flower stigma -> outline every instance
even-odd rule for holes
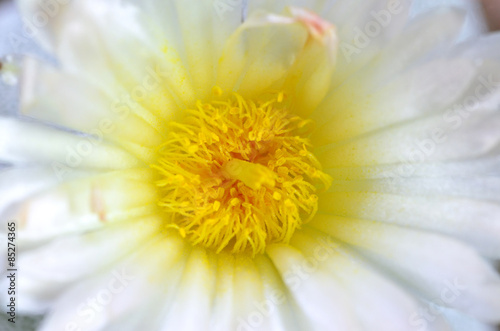
[[[186,110],[182,119],[171,123],[166,141],[160,146],[158,162],[151,166],[159,172],[160,178],[156,183],[161,193],[159,204],[166,213],[167,227],[175,228],[194,245],[202,245],[219,253],[224,250],[234,253],[250,253],[254,255],[263,253],[267,245],[273,243],[287,243],[297,228],[306,223],[316,214],[318,203],[317,191],[329,189],[332,179],[321,170],[321,166],[311,151],[312,147],[307,136],[310,132],[313,122],[288,113],[283,93],[279,93],[269,100],[259,101],[246,100],[236,93],[224,101],[197,102],[196,107]],[[214,95],[219,96],[222,91],[214,87]]]

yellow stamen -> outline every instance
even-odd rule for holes
[[[215,96],[221,96],[223,93],[222,89],[220,87],[216,86],[214,86],[212,90],[212,91]]]
[[[283,94],[279,93],[274,99],[264,102],[251,102],[236,94],[227,101],[216,101],[205,104],[198,102],[195,108],[186,110],[184,118],[172,125],[166,141],[160,148],[158,162],[151,166],[159,172],[160,178],[157,183],[162,196],[159,204],[166,212],[166,226],[175,228],[194,245],[202,245],[218,252],[225,250],[235,253],[249,252],[254,255],[265,251],[266,245],[279,242],[288,242],[296,229],[313,217],[317,209],[317,190],[330,187],[331,178],[322,172],[317,161],[310,151],[310,142],[303,135],[304,120],[288,113],[286,105],[283,101]],[[214,94],[219,94],[219,90],[214,87]]]
[[[283,92],[281,92],[278,94],[277,101],[279,103],[283,102],[284,98],[284,96]]]

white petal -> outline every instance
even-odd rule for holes
[[[324,116],[319,123],[324,123],[314,134],[316,146],[353,138],[359,135],[373,132],[396,125],[404,126],[406,122],[433,115],[437,117],[432,131],[443,130],[447,133],[456,131],[473,116],[478,108],[496,109],[500,102],[498,90],[500,79],[497,73],[500,69],[500,48],[491,45],[499,45],[500,33],[455,47],[451,52],[443,54],[438,53],[424,62],[391,77],[387,81],[379,82],[374,86],[368,87],[374,80],[370,77],[355,77],[352,86],[348,82],[332,94],[332,100],[327,99],[314,116]],[[376,79],[381,75],[373,74]],[[324,120],[332,117],[331,121]]]
[[[3,215],[1,220],[6,219],[4,216],[7,208],[11,207],[14,204],[42,190],[50,187],[58,183],[58,179],[53,176],[53,171],[49,169],[37,167],[35,168],[8,168],[0,170],[0,194],[1,198],[0,205],[0,215]]]
[[[18,245],[20,252],[18,256],[17,266],[21,271],[18,276],[18,284],[23,290],[19,293],[20,301],[19,310],[25,312],[38,313],[48,308],[62,292],[84,277],[88,277],[120,259],[132,253],[158,230],[161,219],[152,217],[142,220],[132,220],[124,225],[107,227],[95,232],[73,235],[52,241],[41,247],[31,250],[25,251],[24,247]]]
[[[428,200],[420,200],[420,197],[445,198],[469,198],[486,202],[496,202],[500,201],[500,178],[492,174],[488,176],[483,173],[477,173],[477,176],[463,176],[459,177],[449,176],[429,176],[429,178],[403,177],[394,176],[381,179],[357,180],[351,180],[345,181],[339,180],[335,181],[335,185],[329,188],[328,192],[367,192],[388,193],[379,195],[382,200],[387,196],[390,200],[391,194],[398,195],[403,195],[403,201],[410,199],[409,195],[417,197],[418,203],[422,203]]]
[[[233,301],[233,326],[229,329],[241,330],[270,331],[293,330],[296,328],[293,315],[291,313],[293,308],[288,294],[271,262],[267,258],[262,256],[252,259],[248,257],[241,256],[236,258],[234,265]]]
[[[254,0],[248,2],[248,11],[250,15],[256,11],[265,10],[271,12],[278,13],[276,14],[282,13],[285,7],[289,6],[298,7],[302,7],[315,12],[320,13],[325,5],[325,0],[278,0],[274,1],[258,0]]]
[[[146,111],[140,104],[118,99],[120,95],[110,96],[73,75],[65,73],[46,64],[41,63],[34,59],[27,58],[23,68],[23,85],[21,89],[21,111],[29,116],[65,127],[84,132],[119,143],[124,140],[134,142],[143,146],[156,147],[164,140],[160,132],[167,127],[156,124],[164,120],[163,114]]]
[[[187,70],[179,64],[179,56],[176,51],[171,49],[167,56],[162,51],[168,44],[164,39],[156,40],[152,37],[156,35],[147,24],[148,20],[142,16],[142,12],[134,5],[116,1],[104,2],[96,1],[73,1],[63,5],[56,4],[54,8],[49,6],[52,11],[47,23],[37,29],[37,36],[46,41],[44,45],[57,55],[63,71],[74,75],[97,87],[107,95],[114,104],[132,108],[136,111],[142,111],[146,117],[147,112],[142,106],[151,109],[165,117],[176,107],[172,101],[173,96],[193,101],[193,91],[187,78]],[[21,0],[20,5],[23,16],[29,20],[40,12],[39,8],[48,7],[38,0]],[[124,53],[124,49],[131,50]]]
[[[235,328],[235,307],[233,299],[234,293],[237,290],[234,285],[235,273],[235,268],[234,263],[235,257],[230,254],[221,253],[217,257],[217,267],[216,282],[214,294],[212,315],[209,330],[229,330]]]
[[[189,257],[190,247],[176,233],[172,238],[162,238],[158,244],[154,245],[148,254],[156,255],[149,263],[151,263],[151,270],[157,273],[150,272],[149,277],[145,275],[147,279],[147,293],[150,295],[144,300],[138,300],[138,298],[145,298],[144,294],[138,293],[128,293],[123,303],[118,302],[117,309],[119,312],[116,317],[106,322],[106,330],[121,331],[134,331],[139,329],[156,330],[162,330],[164,326],[165,317],[170,315],[172,307],[176,304],[175,300],[187,261]],[[147,258],[145,253],[142,258]]]
[[[89,178],[81,179],[66,183],[23,202],[18,208],[17,214],[13,217],[19,222],[19,234],[18,245],[33,246],[55,237],[70,233],[77,233],[102,227],[108,222],[117,222],[126,221],[134,218],[161,213],[156,205],[158,199],[156,190],[147,179],[143,180],[135,178],[143,172],[131,170],[126,172],[111,173]],[[40,215],[45,215],[41,219]]]
[[[241,329],[245,330],[247,328],[259,330],[265,329],[269,324],[269,319],[257,310],[256,305],[264,300],[263,291],[263,283],[254,260],[248,257],[243,256],[241,257],[236,257],[234,261],[234,276],[232,304],[234,308],[233,313],[233,325],[232,329]]]
[[[256,264],[259,270],[261,280],[263,284],[263,299],[260,303],[254,301],[255,309],[263,315],[269,320],[269,324],[263,324],[263,330],[288,331],[299,330],[296,316],[298,315],[297,308],[276,268],[268,256],[261,256],[256,258]]]
[[[367,219],[434,231],[455,237],[472,245],[484,255],[493,258],[500,258],[500,206],[490,201],[456,197],[452,195],[459,195],[462,188],[462,194],[471,195],[476,191],[479,199],[482,195],[489,195],[492,199],[500,200],[500,193],[498,187],[493,187],[494,179],[483,179],[490,184],[482,184],[477,180],[469,180],[451,179],[447,181],[440,179],[427,180],[423,179],[416,179],[412,182],[399,180],[387,181],[385,185],[371,183],[366,185],[361,184],[358,188],[344,192],[338,192],[326,194],[320,198],[320,211],[346,217]],[[382,192],[392,190],[398,190],[398,185],[406,185],[397,194],[364,192],[369,191]],[[433,187],[446,192],[454,192],[448,195],[434,195]],[[418,196],[412,196],[411,188],[419,192]],[[349,182],[348,187],[356,185]],[[448,189],[444,186],[450,182]],[[432,181],[432,185],[425,185]],[[487,196],[481,197],[487,200]]]
[[[427,11],[434,10],[438,7],[449,6],[460,8],[467,12],[467,18],[461,35],[459,40],[465,40],[475,38],[481,35],[488,33],[488,28],[485,20],[482,3],[480,2],[464,0],[444,0],[439,2],[431,1],[421,1],[413,2],[412,5],[411,16],[415,16]]]
[[[201,98],[206,97],[214,85],[215,79],[216,66],[222,53],[222,47],[225,41],[241,22],[242,5],[242,1],[233,1],[229,4],[225,3],[223,5],[229,6],[228,10],[232,11],[230,15],[224,15],[223,10],[217,7],[217,2],[206,0],[198,1],[194,7],[191,2],[183,0],[174,1],[176,9],[183,40],[184,48],[190,73],[193,80],[193,86],[197,93]]]
[[[207,0],[197,2],[197,7],[186,1],[157,1],[153,0],[140,3],[112,1],[105,3],[98,1],[75,1],[57,8],[57,15],[52,16],[39,34],[60,58],[64,70],[78,74],[104,90],[116,95],[116,85],[126,87],[120,91],[134,94],[134,90],[146,87],[145,81],[160,80],[151,91],[146,91],[155,97],[140,98],[143,103],[163,107],[160,101],[162,94],[166,94],[187,104],[194,104],[197,98],[204,98],[214,85],[214,69],[219,59],[224,42],[241,22],[242,1],[220,4]],[[22,0],[20,6],[25,17],[30,17],[36,13],[42,1],[36,0]],[[114,58],[108,62],[106,58]],[[157,102],[150,101],[157,98]],[[122,49],[132,50],[127,52]]]
[[[276,23],[271,20],[272,16],[263,13],[251,17],[228,39],[218,67],[216,84],[224,91],[236,91],[245,97],[255,97],[260,95],[274,83],[281,82],[286,76],[287,70],[291,68],[296,58],[304,47],[308,34],[304,27],[293,24],[286,24]]]
[[[500,278],[496,271],[472,249],[458,241],[438,235],[377,222],[354,219],[347,219],[323,214],[319,214],[310,224],[315,227],[326,232],[344,242],[353,245],[362,250],[364,254],[393,274],[397,275],[398,279],[422,296],[441,305],[455,308],[482,321],[492,323],[500,321]]]
[[[283,1],[274,1],[257,0],[249,2],[249,14],[262,10],[267,10],[276,13],[282,13],[286,6],[303,7],[314,12],[335,25],[339,34],[340,46],[338,53],[338,65],[335,73],[332,77],[332,86],[335,87],[343,83],[347,78],[355,73],[378,54],[384,45],[400,32],[406,21],[411,2],[406,0],[393,3],[383,0],[368,0],[361,2],[316,0],[312,1],[303,0]],[[375,35],[369,32],[371,36],[367,36],[366,32],[369,28],[375,31]]]
[[[213,256],[209,256],[204,248],[193,248],[187,262],[172,305],[160,330],[166,331],[171,330],[181,330],[192,331],[199,330],[208,324],[210,317],[215,281],[215,266]]]
[[[329,273],[331,281],[338,281],[348,294],[348,298],[345,304],[351,306],[356,314],[356,319],[360,321],[363,330],[371,329],[376,330],[394,331],[415,330],[409,322],[409,317],[419,307],[411,296],[384,275],[380,275],[344,245],[318,232],[304,231],[295,234],[291,244],[298,249],[313,262],[312,265]]]
[[[348,1],[337,1],[325,9],[326,11],[324,15],[327,18],[339,28],[339,35],[340,43],[337,69],[333,78],[332,87],[337,87],[356,74],[361,71],[366,70],[365,66],[377,56],[392,40],[397,39],[407,22],[408,18],[408,12],[411,6],[411,1],[404,0],[400,1],[370,0],[359,3]]]
[[[415,164],[405,163],[359,167],[342,167],[326,169],[325,171],[336,180],[343,181],[371,179],[381,179],[410,178],[425,177],[429,178],[444,177],[472,177],[480,175],[483,176],[500,176],[500,158],[499,151],[495,151],[484,157],[474,159],[454,161],[449,161],[445,163],[440,163],[434,162]]]
[[[186,248],[182,240],[176,236],[169,236],[165,238],[157,238],[142,248],[138,250],[125,261],[110,267],[96,276],[74,286],[62,295],[55,304],[51,312],[42,323],[41,331],[63,330],[71,324],[73,328],[78,327],[83,331],[95,331],[105,329],[111,324],[110,330],[137,330],[138,326],[148,326],[148,330],[157,330],[154,326],[158,320],[150,317],[161,317],[166,311],[161,311],[165,306],[151,304],[169,301],[173,298],[168,293],[175,293],[175,288],[184,265]]]
[[[267,252],[270,257],[283,278],[291,294],[302,314],[298,316],[300,325],[303,329],[318,330],[331,330],[331,326],[333,325],[340,330],[356,330],[360,328],[352,310],[344,304],[349,300],[348,293],[343,289],[339,283],[324,272],[310,267],[311,263],[300,251],[287,245],[280,244],[276,244],[268,247]]]
[[[413,64],[420,62],[422,58],[430,53],[438,53],[446,52],[456,41],[456,39],[462,28],[464,20],[464,15],[461,11],[450,8],[443,8],[418,18],[406,27],[403,31],[398,33],[397,37],[388,45],[383,50],[376,60],[377,64],[369,67],[368,72],[363,72],[362,76],[369,77],[373,74],[374,80],[369,82],[374,86],[378,85],[382,81],[398,72],[408,68]],[[410,39],[411,41],[410,45],[407,44]]]
[[[392,78],[391,83],[372,92],[367,92],[360,101],[343,106],[347,100],[328,104],[336,106],[332,110],[332,123],[323,127],[315,134],[322,138],[317,141],[319,145],[351,138],[361,134],[391,125],[395,123],[423,116],[427,113],[442,109],[456,100],[465,92],[467,87],[472,83],[476,69],[472,61],[465,60],[460,59],[440,59],[427,63],[407,72]]]
[[[334,127],[338,123],[348,122],[349,117],[362,112],[365,107],[371,108],[374,104],[371,99],[374,92],[387,84],[387,81],[427,54],[434,52],[440,54],[450,46],[443,42],[452,39],[459,32],[463,18],[461,14],[454,11],[439,11],[415,22],[393,42],[371,63],[366,66],[360,73],[351,77],[338,88],[333,90],[311,117],[322,125],[313,135],[313,142],[317,145],[339,140],[351,131],[344,130],[352,128],[355,135],[360,130],[352,126],[341,126],[337,134]],[[367,123],[361,122],[364,130]],[[408,40],[413,40],[409,47]],[[444,50],[435,49],[442,46]],[[418,75],[412,78],[418,79]]]
[[[144,25],[150,25],[157,34],[156,38],[167,45],[169,49],[165,55],[170,57],[171,47],[178,53],[183,62],[183,66],[190,71],[186,78],[192,85],[193,93],[200,99],[204,99],[209,96],[215,83],[215,72],[224,46],[227,39],[242,22],[243,8],[243,1],[215,1],[207,0],[197,1],[195,6],[189,1],[171,0],[167,1],[150,0],[141,2],[140,7],[147,14],[142,21]],[[177,94],[182,100],[186,100],[187,95],[177,92]],[[179,66],[180,62],[173,62],[172,70]],[[183,79],[177,84],[186,84]],[[171,72],[169,67],[165,72]]]
[[[492,325],[485,324],[478,321],[470,317],[455,310],[447,308],[439,307],[439,311],[445,316],[449,323],[452,327],[453,331],[467,331],[471,330],[476,331],[498,331],[498,328]]]
[[[130,168],[139,165],[140,161],[131,155],[120,149],[93,137],[77,135],[46,127],[39,124],[23,122],[14,119],[0,118],[0,160],[20,164],[26,164],[37,162],[50,166],[54,171],[54,175],[61,180],[67,172],[71,172],[75,168],[111,169]]]
[[[424,163],[451,161],[478,158],[497,153],[500,142],[500,133],[498,129],[500,122],[500,114],[493,110],[477,110],[468,114],[469,118],[463,120],[457,128],[453,127],[447,119],[439,116],[409,123],[395,128],[385,130],[375,134],[363,137],[337,147],[333,147],[318,156],[324,167],[375,165],[380,164],[406,163],[417,168]]]

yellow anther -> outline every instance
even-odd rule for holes
[[[221,205],[220,201],[215,201],[213,205],[213,209],[214,211],[218,211],[219,210]]]
[[[289,172],[287,167],[281,166],[277,169],[278,174],[286,176]]]
[[[280,193],[279,192],[275,192],[274,191],[273,196],[274,199],[279,201],[279,199],[280,201],[282,197]]]
[[[212,90],[212,91],[215,96],[221,96],[223,93],[222,89],[220,87],[216,86],[214,86]]]
[[[179,182],[180,182],[184,181],[184,177],[181,175],[176,175],[172,177],[174,181]]]
[[[188,147],[188,152],[189,154],[193,154],[197,152],[199,149],[200,148],[196,145],[192,145]]]
[[[282,92],[281,91],[278,95],[277,100],[278,103],[281,103],[283,101],[284,97],[284,93]]]
[[[286,158],[282,157],[278,159],[276,163],[277,166],[281,166],[286,163],[287,159],[286,161]]]
[[[179,228],[179,232],[182,237],[185,238],[186,236],[186,232],[184,228]]]
[[[217,142],[221,141],[220,140],[219,136],[217,134],[213,133],[211,135],[212,139],[216,141]]]

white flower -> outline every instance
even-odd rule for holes
[[[247,8],[235,0],[103,1],[21,0],[20,4],[31,32],[60,61],[56,67],[31,59],[24,63],[21,90],[21,112],[58,127],[11,117],[0,119],[0,161],[13,165],[2,173],[2,219],[18,222],[18,313],[49,312],[39,330],[149,330],[487,330],[500,321],[500,279],[490,260],[500,259],[500,34],[490,35],[456,44],[465,16],[453,8],[438,9],[408,20],[409,1],[249,1]]]

